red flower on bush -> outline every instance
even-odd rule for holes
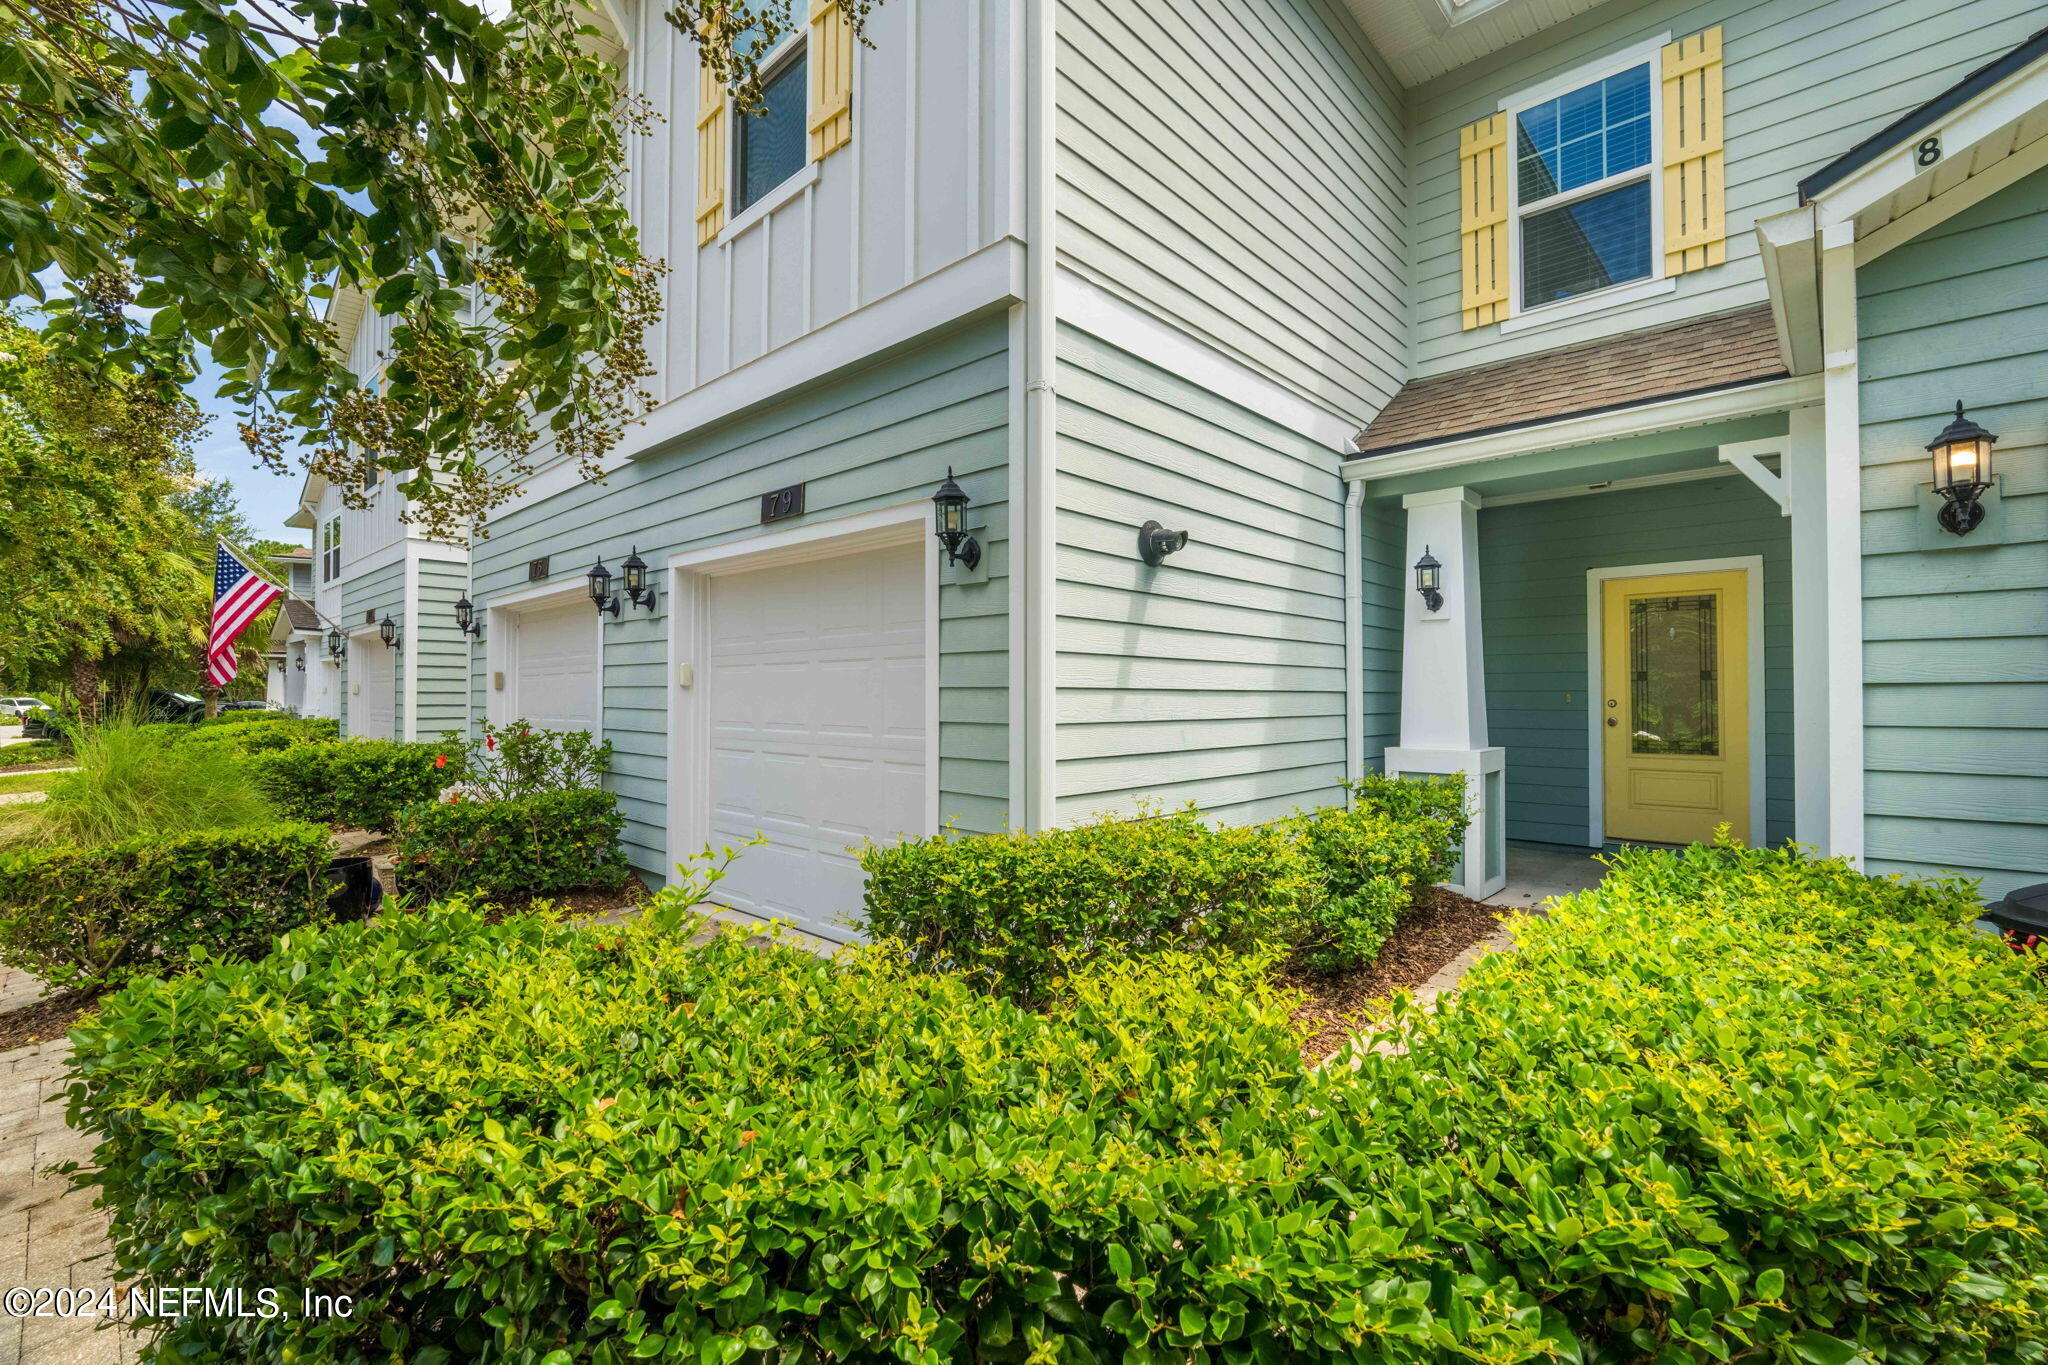
[[[445,754],[437,754],[435,761],[435,767],[438,769],[445,768],[447,764],[447,758]]]
[[[495,736],[487,736],[486,741],[487,750],[495,751]]]

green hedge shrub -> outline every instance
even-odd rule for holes
[[[1281,822],[1281,828],[1296,841],[1320,880],[1319,893],[1303,899],[1292,938],[1302,964],[1314,970],[1329,971],[1358,967],[1375,960],[1401,915],[1423,888],[1445,879],[1456,863],[1467,822],[1462,777],[1392,778],[1375,775],[1349,785],[1353,803],[1299,813]]]
[[[1243,951],[1286,939],[1295,907],[1318,890],[1314,873],[1293,843],[1274,828],[1211,826],[1191,807],[1165,815],[1034,833],[1015,832],[962,838],[948,832],[886,846],[867,845],[860,855],[866,877],[862,930],[903,945],[913,963],[933,971],[957,971],[1023,1003],[1043,1001],[1070,964],[1105,952],[1144,953],[1193,942]]]
[[[285,824],[135,838],[94,848],[55,848],[0,855],[0,959],[63,989],[99,989],[142,975],[180,971],[200,957],[241,957],[259,955],[276,935],[326,917],[328,845],[327,831],[311,825]]]
[[[277,751],[252,755],[251,769],[257,781],[289,818],[369,830],[390,831],[404,808],[432,800],[457,773],[445,765],[445,755],[435,744],[384,740],[350,739],[338,741],[296,744]]]
[[[398,815],[394,844],[395,868],[405,894],[434,897],[461,892],[494,895],[543,895],[584,887],[619,885],[629,868],[620,840],[624,822],[612,793],[588,788],[545,792],[506,801],[444,800],[416,806]]]
[[[1952,887],[1901,887],[1772,853],[1624,858],[1609,886],[1525,927],[1521,951],[1488,957],[1433,1013],[1397,1012],[1405,1047],[1310,1072],[1260,962],[1164,953],[1084,966],[1048,1010],[1032,1013],[877,948],[831,962],[726,936],[698,948],[668,907],[626,927],[575,929],[520,916],[495,927],[463,907],[289,937],[270,958],[131,986],[77,1033],[70,1117],[101,1135],[96,1167],[75,1177],[105,1196],[120,1267],[153,1281],[210,1286],[305,1285],[357,1297],[349,1318],[187,1318],[169,1326],[158,1352],[197,1359],[795,1362],[1659,1362],[1930,1365],[2037,1362],[2048,1333],[2048,987],[2022,958],[1958,926],[1975,908]]]
[[[29,741],[0,748],[0,766],[15,766],[55,761],[69,756],[69,750],[61,743],[54,741]]]
[[[227,726],[261,722],[275,723],[297,719],[289,711],[264,709],[243,709],[201,718],[194,723],[196,728]]]
[[[180,742],[187,745],[223,745],[244,753],[268,752],[283,749],[297,743],[330,743],[339,740],[339,722],[331,718],[281,716],[269,723],[216,726],[174,726],[165,728],[184,731]],[[267,715],[276,713],[245,713]]]

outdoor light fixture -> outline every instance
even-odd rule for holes
[[[387,612],[379,624],[378,635],[387,648],[402,649],[403,634],[401,629]]]
[[[619,596],[611,592],[610,587],[613,576],[600,557],[587,573],[589,597],[600,614],[608,612],[615,617],[619,616],[620,606]]]
[[[1441,563],[1435,558],[1426,544],[1424,555],[1415,563],[1416,589],[1428,610],[1432,612],[1441,610],[1443,603],[1441,588]]]
[[[1965,416],[1962,402],[1958,401],[1954,418],[1927,448],[1933,456],[1935,490],[1943,500],[1937,515],[1941,527],[1958,536],[1968,535],[1982,523],[1986,512],[1980,500],[1982,493],[1992,487],[1992,447],[1998,438]]]
[[[330,658],[338,661],[344,657],[347,647],[347,642],[346,638],[337,626],[330,629],[327,636],[327,650]]]
[[[978,565],[982,552],[977,540],[965,532],[965,511],[970,501],[955,479],[950,465],[946,479],[933,496],[936,538],[944,549],[951,564],[961,564],[971,571]]]
[[[652,611],[656,603],[656,591],[647,582],[647,565],[638,555],[636,546],[622,564],[625,597],[634,604]]]
[[[1157,520],[1149,520],[1138,530],[1138,554],[1146,565],[1156,567],[1169,555],[1185,548],[1189,540],[1189,531],[1169,531]]]
[[[285,659],[279,658],[274,665],[277,673],[281,675],[285,672]]]
[[[458,627],[463,633],[480,639],[483,627],[481,621],[476,618],[474,606],[466,596],[459,597],[454,605],[453,610]]]

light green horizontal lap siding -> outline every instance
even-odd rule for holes
[[[1479,516],[1483,628],[1490,742],[1506,749],[1508,838],[1583,847],[1589,837],[1588,695],[1600,682],[1588,674],[1587,572],[1592,569],[1756,555],[1764,557],[1763,612],[1766,838],[1776,844],[1793,834],[1792,642],[1789,522],[1746,478],[1731,476],[1622,492],[1482,509]]]
[[[1344,759],[1341,495],[1335,453],[1070,327],[1061,331],[1058,381],[1058,654],[1056,818],[1065,821],[1134,810],[1140,801],[1188,802],[1232,821],[1253,821],[1339,798]],[[1155,569],[1136,555],[1136,529],[1149,518],[1192,533],[1189,545]]]
[[[365,612],[374,612],[378,621],[388,614],[396,621],[402,621],[406,613],[405,565],[402,560],[344,581],[341,591],[339,624],[345,633],[353,633],[365,627]],[[402,734],[405,719],[404,698],[406,660],[402,655],[394,663],[394,686],[397,692],[393,710],[395,733]],[[350,694],[350,669],[345,655],[341,666],[339,723],[343,734],[349,734]]]
[[[2048,174],[2038,173],[1859,271],[1865,623],[1865,838],[1867,863],[1876,871],[1953,871],[1980,878],[1987,898],[2048,877],[2048,530],[2048,201]],[[1929,514],[1916,499],[1931,474],[1924,446],[1949,418],[1956,400],[1999,436],[1994,466],[2002,481],[2002,503],[1974,536],[1936,550],[1916,547]]]
[[[1008,658],[1007,349],[1002,318],[972,325],[915,351],[815,386],[633,462],[598,485],[587,484],[502,517],[473,548],[473,600],[486,607],[492,596],[526,587],[528,560],[550,555],[553,582],[576,581],[600,553],[613,565],[635,546],[657,577],[670,556],[856,513],[926,501],[951,466],[973,501],[967,518],[984,547],[987,582],[962,584],[941,569],[938,715],[940,816],[968,831],[998,830],[1008,816]],[[604,632],[602,733],[615,747],[610,785],[628,820],[626,840],[635,867],[659,881],[673,872],[667,841],[667,640],[673,616],[666,598],[657,617],[629,607]],[[759,523],[760,494],[799,482],[806,484],[806,516],[764,528]],[[476,650],[472,713],[486,715],[484,652]]]
[[[1764,301],[1766,293],[1753,229],[1756,219],[1796,207],[1796,182],[1896,117],[1946,89],[1970,71],[2021,42],[2045,23],[2037,0],[1655,0],[1640,4],[1608,4],[1412,90],[1410,107],[1415,203],[1412,231],[1414,368],[1417,375],[1438,373]],[[1463,332],[1460,326],[1458,137],[1461,126],[1494,113],[1502,100],[1662,33],[1680,36],[1718,24],[1724,30],[1727,264],[1681,275],[1674,291],[1642,303],[1504,336],[1498,325]]]
[[[1222,5],[1131,4],[1120,0],[1063,0],[1057,22],[1058,246],[1063,265],[1332,410],[1362,422],[1399,386],[1406,374],[1404,212],[1407,194],[1398,87],[1339,0],[1238,0]]]
[[[418,565],[415,606],[407,633],[408,664],[418,671],[414,697],[417,710],[415,733],[420,740],[438,737],[445,731],[467,729],[471,679],[468,637],[455,625],[453,603],[467,592],[468,568],[464,563],[423,559]]]

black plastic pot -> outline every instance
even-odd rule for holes
[[[329,895],[327,903],[330,912],[336,921],[347,922],[366,919],[376,913],[383,900],[384,892],[367,856],[351,856],[332,859],[327,868],[328,880],[336,887]]]

